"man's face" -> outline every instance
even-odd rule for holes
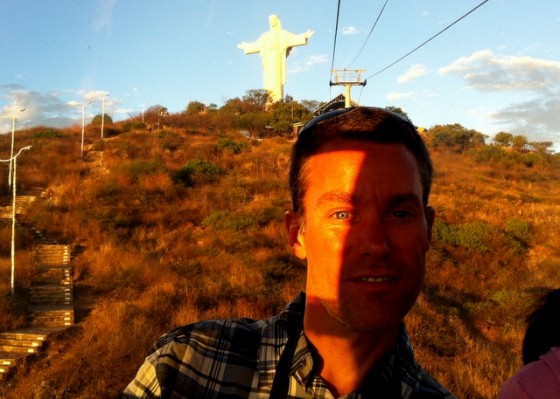
[[[305,212],[302,229],[297,229],[296,215],[292,215],[291,243],[295,254],[308,262],[307,285],[307,312],[332,327],[362,331],[396,328],[414,303],[422,286],[425,272],[425,255],[429,247],[433,220],[433,209],[424,207],[422,200],[422,187],[417,165],[413,156],[403,145],[370,143],[348,140],[336,140],[323,146],[320,152],[309,159],[304,172],[307,187],[303,200]]]

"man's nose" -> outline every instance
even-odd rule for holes
[[[379,218],[376,218],[368,222],[361,234],[361,252],[366,255],[377,257],[385,257],[389,255],[390,251],[390,242],[387,229]]]

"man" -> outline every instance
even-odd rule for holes
[[[306,292],[295,298],[282,313],[266,320],[235,319],[203,322],[179,328],[161,337],[136,376],[123,393],[123,397],[204,398],[408,398],[454,398],[451,394],[423,372],[415,362],[402,319],[414,304],[424,280],[425,256],[430,244],[434,213],[428,202],[432,178],[432,165],[427,149],[410,121],[384,109],[360,107],[334,111],[315,118],[302,129],[293,148],[290,170],[290,184],[293,206],[285,218],[290,244],[295,255],[308,261]]]

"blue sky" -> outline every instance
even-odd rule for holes
[[[556,0],[490,0],[473,13],[406,58],[381,73],[377,73],[479,4],[483,0],[389,0],[370,38],[366,40],[386,0],[342,0],[334,63],[332,57],[338,1],[264,0],[101,0],[91,1],[57,0],[48,1],[0,0],[0,133],[11,131],[12,117],[17,114],[18,127],[72,120],[81,123],[81,103],[91,101],[85,112],[88,120],[101,111],[101,98],[106,92],[105,111],[117,120],[142,112],[143,107],[161,104],[174,113],[183,110],[190,100],[222,105],[228,99],[243,96],[247,90],[263,88],[259,55],[245,55],[236,44],[254,41],[268,29],[268,15],[277,14],[284,29],[294,33],[316,32],[307,45],[293,49],[288,60],[288,77],[284,92],[299,100],[327,101],[342,92],[342,87],[329,87],[331,67],[365,69],[366,86],[352,88],[352,98],[363,105],[398,106],[405,110],[417,125],[427,127],[438,124],[457,123],[492,136],[501,130],[524,135],[531,141],[552,141],[560,151],[560,3]]]

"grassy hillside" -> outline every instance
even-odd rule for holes
[[[239,316],[262,318],[276,312],[304,286],[305,266],[292,257],[286,243],[282,215],[290,206],[287,188],[287,172],[291,142],[281,138],[251,141],[234,133],[200,132],[195,130],[131,131],[103,140],[89,140],[84,161],[80,159],[80,131],[37,129],[18,133],[15,146],[33,145],[18,161],[18,182],[22,191],[37,186],[52,190],[52,199],[37,202],[26,217],[27,222],[64,243],[74,244],[74,270],[77,325],[57,335],[46,351],[0,390],[0,396],[8,398],[85,398],[114,397],[129,383],[156,337],[175,326],[207,318]],[[534,297],[560,282],[560,234],[557,230],[560,214],[560,170],[552,163],[527,162],[509,155],[489,156],[486,148],[467,154],[433,151],[436,174],[432,200],[438,216],[425,289],[406,321],[419,359],[425,368],[462,398],[495,398],[500,383],[520,367],[520,344],[524,329],[523,318]],[[9,225],[0,227],[0,331],[22,324],[18,311],[21,300],[9,298]],[[32,234],[20,226],[17,241],[18,292],[24,294],[32,266]],[[9,154],[9,137],[0,137],[0,154]],[[7,182],[7,168],[1,165],[0,182]],[[0,193],[8,201],[7,187],[1,186]]]

